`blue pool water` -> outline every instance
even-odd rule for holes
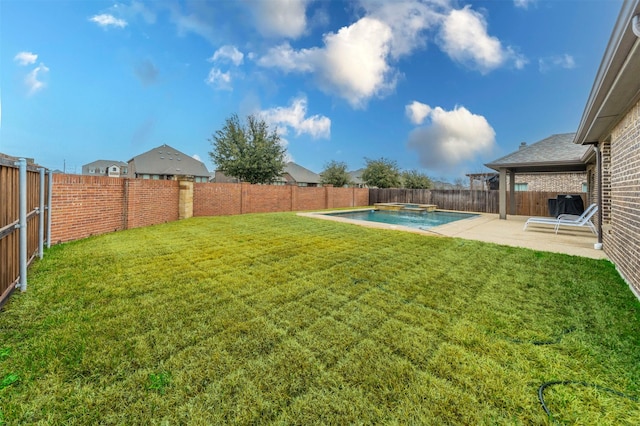
[[[400,225],[424,230],[456,221],[476,217],[480,215],[469,213],[451,212],[439,211],[427,212],[423,211],[419,212],[394,211],[380,210],[365,210],[367,211],[328,213],[328,215],[349,219],[376,222],[396,225]]]

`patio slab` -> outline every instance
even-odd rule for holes
[[[553,226],[545,225],[530,224],[525,232],[523,229],[524,225],[529,216],[508,216],[506,220],[500,220],[498,214],[481,214],[480,217],[469,220],[459,221],[437,227],[431,231],[441,235],[482,241],[537,250],[554,252],[605,260],[607,257],[603,250],[594,249],[594,244],[598,242],[597,237],[588,229],[572,227],[561,227],[556,235]]]
[[[421,230],[398,225],[392,225],[374,222],[356,221],[339,217],[326,215],[327,211],[312,213],[297,213],[304,216],[357,224],[363,226],[386,229],[401,230],[414,233],[452,237],[489,242],[505,245],[566,254],[597,259],[608,259],[603,250],[598,250],[594,248],[597,238],[590,230],[572,227],[561,227],[556,235],[553,226],[543,225],[530,225],[525,232],[523,228],[528,216],[508,216],[507,220],[500,220],[498,214],[481,214],[477,217],[458,221],[436,227],[429,230]]]

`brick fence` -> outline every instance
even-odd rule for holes
[[[59,174],[53,174],[51,239],[52,243],[60,243],[115,231],[174,221],[182,217],[230,215],[252,213],[315,210],[330,208],[364,206],[369,205],[369,190],[359,188],[308,187],[222,183],[196,183],[182,184],[178,181],[150,180]],[[185,199],[189,204],[185,210],[192,210],[192,214],[184,214]]]

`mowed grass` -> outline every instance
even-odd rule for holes
[[[53,247],[30,270],[28,293],[14,294],[0,315],[0,421],[9,424],[462,424],[639,424],[640,368],[640,304],[609,262],[456,239],[432,237],[304,218],[287,213],[194,219],[100,236]],[[547,387],[543,397],[554,418],[548,418],[538,399],[538,389],[544,382],[569,380],[600,386],[558,385]],[[601,388],[612,389],[627,396],[616,395]]]

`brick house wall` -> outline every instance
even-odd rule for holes
[[[620,273],[634,289],[637,295],[640,295],[640,102],[638,102],[612,130],[610,141],[602,144],[603,187],[603,246],[607,254],[616,265]]]
[[[547,173],[540,173],[516,174],[515,181],[516,184],[523,183],[528,183],[527,191],[553,192],[568,193],[575,194],[583,192],[583,183],[587,182],[587,172],[565,172]],[[508,176],[507,182],[510,180]]]

